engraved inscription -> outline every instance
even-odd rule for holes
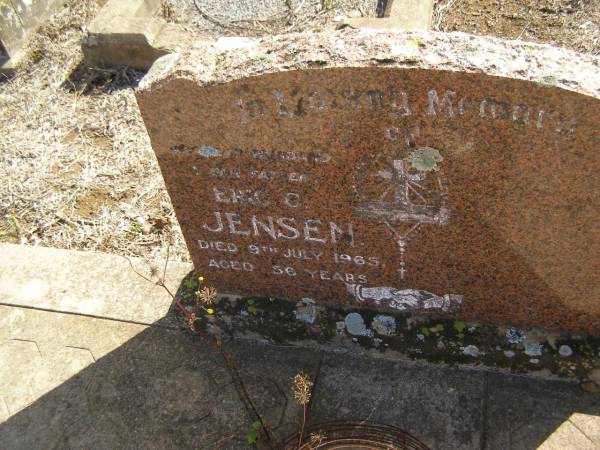
[[[325,92],[315,91],[292,94],[277,90],[258,98],[238,98],[235,103],[240,112],[240,121],[242,125],[258,120],[264,120],[271,116],[290,119],[306,118],[310,114],[326,114],[331,111],[386,111],[392,119],[413,116],[422,116],[433,120],[442,118],[453,120],[476,116],[484,123],[494,124],[495,121],[509,121],[516,125],[525,126],[532,126],[538,129],[551,129],[560,137],[565,137],[569,140],[573,140],[577,124],[576,117],[568,117],[560,111],[549,110],[544,106],[536,107],[522,103],[513,103],[503,99],[500,95],[487,98],[472,98],[467,95],[462,95],[451,89],[444,90],[430,89],[423,93],[388,88],[383,90],[365,90],[355,89],[336,92],[329,90]]]
[[[208,143],[200,146],[177,145],[170,148],[173,153],[194,155],[214,164],[192,166],[192,174],[207,181],[215,208],[206,213],[200,227],[204,233],[197,241],[198,249],[206,255],[208,269],[226,272],[258,272],[264,276],[317,283],[336,283],[342,285],[354,300],[403,311],[432,310],[448,311],[461,306],[463,296],[454,294],[437,295],[429,291],[370,285],[370,276],[389,266],[397,272],[397,282],[402,286],[410,273],[409,252],[418,252],[410,242],[423,230],[445,226],[452,221],[452,212],[447,202],[449,185],[445,175],[444,149],[429,147],[421,131],[423,124],[438,121],[446,124],[468,119],[477,126],[493,125],[499,121],[556,133],[558,143],[563,137],[572,140],[576,131],[577,120],[550,108],[508,101],[497,95],[475,99],[454,89],[431,89],[421,92],[391,88],[383,89],[296,90],[292,93],[277,89],[258,96],[237,98],[235,105],[242,127],[266,120],[303,120],[315,115],[339,113],[382,114],[392,120],[381,127],[386,147],[358,153],[357,159],[351,161],[349,209],[351,219],[345,222],[329,219],[324,211],[314,215],[311,207],[317,199],[307,197],[306,191],[323,181],[314,169],[339,164],[332,156],[332,150],[320,148],[318,138],[310,148],[278,147],[225,148]],[[397,259],[390,263],[364,246],[363,236],[355,233],[354,220],[371,223],[385,230],[397,251]]]

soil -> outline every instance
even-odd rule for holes
[[[569,48],[586,53],[600,54],[600,1],[596,0],[452,0],[438,2],[436,8],[437,28],[442,31],[459,31],[476,34],[491,35],[507,39],[518,39],[550,44]]]
[[[101,189],[96,189],[89,191],[80,197],[75,202],[73,212],[74,219],[92,219],[99,213],[102,208],[111,208],[117,206],[118,200],[112,197],[109,192],[106,192]]]

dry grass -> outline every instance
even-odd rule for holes
[[[63,248],[106,251],[123,255],[164,258],[168,243],[172,241],[171,253],[176,260],[188,260],[188,255],[131,89],[127,84],[135,81],[135,75],[125,69],[109,71],[89,70],[79,71],[79,80],[67,81],[81,60],[80,42],[86,25],[98,9],[94,2],[71,0],[28,43],[28,62],[15,78],[0,84],[0,150],[0,240]]]
[[[137,107],[131,86],[139,76],[130,70],[104,70],[78,67],[82,59],[80,41],[85,35],[86,26],[100,9],[94,0],[70,0],[27,42],[27,53],[21,69],[14,79],[0,83],[0,222],[0,241],[73,249],[102,251],[131,256],[164,259],[170,242],[172,260],[189,261],[189,255],[185,245]],[[282,26],[295,29],[321,23],[334,14],[355,9],[366,15],[372,14],[377,0],[332,0],[323,4],[324,8],[309,18],[294,17]],[[185,23],[198,16],[192,0],[164,0],[161,12],[168,20]],[[264,32],[272,31],[267,24],[255,23]]]

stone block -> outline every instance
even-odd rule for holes
[[[192,39],[191,35],[181,26],[174,24],[170,24],[156,16],[156,12],[160,6],[160,1],[154,0],[131,0],[127,1],[111,0],[103,8],[90,25],[88,35],[82,42],[82,48],[87,64],[102,67],[125,65],[142,70],[148,70],[155,60],[169,53],[185,47]]]
[[[599,235],[597,226],[600,191],[597,121],[599,89],[595,58],[552,47],[457,34],[380,32],[347,30],[333,34],[300,34],[240,42],[240,48],[200,42],[189,52],[159,61],[137,93],[138,103],[196,268],[222,292],[297,300],[312,297],[319,304],[338,304],[400,312],[437,312],[468,320],[600,334]]]
[[[89,252],[79,252],[0,243],[0,253],[3,259],[0,269],[0,302],[7,304],[46,309],[71,313],[84,314],[150,324],[164,317],[173,301],[163,289],[139,277],[131,268],[126,258],[120,256]],[[167,286],[175,292],[182,278],[191,270],[191,265],[170,261],[166,276]],[[131,263],[141,272],[149,276],[149,265],[134,257]],[[162,267],[164,261],[158,261],[156,267]],[[107,280],[111,280],[110,284],[105,284]]]

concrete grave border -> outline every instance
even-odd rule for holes
[[[89,26],[88,36],[81,42],[86,64],[102,67],[125,65],[142,70],[148,70],[156,59],[167,54],[185,47],[192,41],[192,35],[180,25],[168,23],[156,15],[162,5],[160,0],[109,0]]]
[[[127,258],[116,255],[11,244],[0,244],[0,252],[2,259],[0,266],[0,303],[6,305],[83,315],[150,325],[161,319],[168,313],[172,300],[163,289],[144,280],[132,270]],[[180,282],[193,268],[192,264],[170,261],[166,273],[167,285],[175,292]],[[130,258],[131,264],[139,271],[147,276],[149,265],[140,258]],[[157,266],[162,268],[164,262],[156,262]]]
[[[171,313],[172,300],[162,288],[146,281],[134,272],[126,258],[119,255],[0,243],[0,254],[4,255],[0,268],[0,308],[18,308],[110,320],[148,326],[157,325],[179,328],[184,326],[174,320],[176,313]],[[215,307],[215,315],[202,322],[209,333],[220,334],[227,339],[259,341],[291,347],[367,356],[371,358],[398,361],[429,361],[445,364],[446,358],[412,351],[405,353],[393,348],[398,333],[407,331],[396,327],[394,317],[349,309],[339,309],[347,320],[337,323],[330,329],[323,328],[333,310],[317,306],[307,299],[298,303],[284,300],[273,303],[268,299],[244,298],[221,293]],[[455,349],[461,355],[452,357],[453,365],[499,372],[515,371],[542,378],[585,379],[596,366],[596,374],[600,373],[597,356],[572,353],[565,355],[563,348],[551,349],[564,340],[571,342],[575,349],[579,347],[600,350],[598,339],[589,341],[536,329],[493,328],[446,320],[449,330],[460,326],[472,343],[476,335],[489,340],[491,329],[498,335],[497,341],[507,348],[513,343],[522,344],[523,350],[513,351],[500,365],[496,356],[485,354],[494,351],[491,342],[488,349],[471,345]],[[179,288],[183,303],[189,304],[191,300],[185,300],[185,290],[198,288],[189,284],[192,264],[170,261],[167,267],[166,284],[173,293]],[[428,328],[444,319],[433,317],[428,320],[414,316],[415,327],[411,333],[421,333],[419,346],[424,346],[426,340],[438,335],[438,328]],[[557,362],[578,368],[568,377],[544,366],[552,366]],[[147,276],[149,265],[140,258],[130,258],[134,268]],[[356,331],[351,318],[359,319],[363,330]],[[532,355],[545,361],[540,364],[527,362]],[[297,339],[289,339],[291,329],[298,331]],[[262,308],[271,304],[278,307],[270,312]],[[161,271],[165,261],[153,261]],[[533,355],[533,350],[542,350],[545,356]],[[257,315],[253,309],[264,311]]]

